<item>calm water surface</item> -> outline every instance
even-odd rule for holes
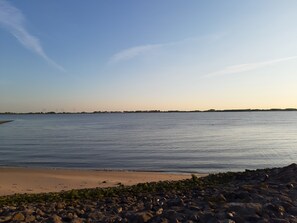
[[[159,170],[171,172],[210,172],[251,169],[286,165],[297,161],[297,112],[230,112],[226,113],[173,113],[109,114],[52,115],[0,115],[0,120],[15,120],[13,122],[0,125],[0,166],[52,167],[75,168],[149,170]]]

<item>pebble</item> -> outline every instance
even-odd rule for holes
[[[25,216],[21,213],[17,213],[13,215],[12,220],[17,221],[24,221],[25,220]]]

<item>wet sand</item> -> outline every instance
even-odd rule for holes
[[[14,168],[0,168],[0,195],[8,195],[18,193],[31,193],[52,192],[56,192],[64,190],[79,189],[84,188],[107,187],[115,186],[120,183],[126,185],[131,185],[146,182],[153,182],[165,180],[178,180],[190,178],[191,174],[174,174],[159,172],[144,172],[122,171],[104,171],[88,170],[48,169]]]

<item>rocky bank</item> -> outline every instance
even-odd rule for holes
[[[297,164],[292,164],[286,167],[280,168],[265,169],[235,173],[223,173],[211,175],[199,179],[193,175],[192,179],[183,181],[150,183],[126,187],[120,185],[116,188],[75,190],[66,192],[32,195],[19,195],[0,197],[0,222],[51,222],[55,223],[68,222],[78,223],[85,222],[179,222],[233,223],[252,222],[297,223]]]

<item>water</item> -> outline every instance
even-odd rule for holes
[[[100,114],[44,115],[0,115],[0,120],[15,120],[13,122],[0,125],[0,166],[52,167],[63,168],[117,169],[164,171],[169,172],[203,172],[234,171],[286,165],[297,161],[297,112],[229,112],[227,113],[152,113],[130,114]]]

